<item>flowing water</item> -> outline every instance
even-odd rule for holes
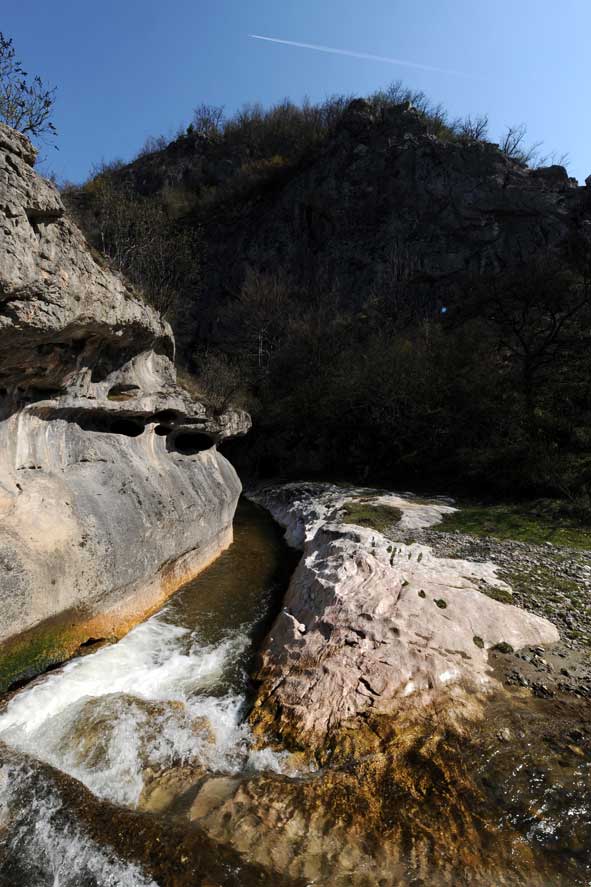
[[[275,615],[293,561],[276,526],[262,510],[242,501],[236,515],[234,544],[209,569],[170,600],[163,609],[116,644],[68,662],[64,667],[35,681],[12,697],[0,714],[0,739],[11,752],[0,772],[0,807],[9,821],[4,830],[0,818],[0,883],[12,884],[7,873],[28,858],[31,865],[27,886],[76,887],[80,884],[133,885],[153,884],[136,866],[127,866],[87,836],[79,823],[68,820],[57,791],[35,765],[39,761],[82,782],[98,799],[135,809],[150,778],[168,768],[183,767],[196,773],[241,774],[260,771],[280,772],[282,755],[256,748],[245,719],[251,697],[248,673],[254,650]]]
[[[250,682],[254,654],[277,612],[295,559],[271,519],[255,506],[242,501],[237,512],[234,544],[205,572],[171,599],[159,613],[134,629],[119,643],[82,656],[29,684],[5,700],[0,711],[0,887],[265,887],[313,883],[342,887],[405,884],[538,885],[591,885],[591,762],[587,700],[534,699],[526,695],[494,703],[470,742],[445,736],[424,758],[428,731],[407,742],[402,730],[378,755],[321,771],[295,771],[293,758],[256,744],[246,721],[255,689]],[[499,724],[510,731],[512,742],[499,741]],[[483,872],[483,853],[491,865]]]

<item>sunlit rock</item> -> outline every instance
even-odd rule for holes
[[[219,440],[248,431],[249,417],[239,411],[216,416],[177,385],[173,360],[174,342],[169,325],[121,279],[96,262],[80,232],[67,217],[57,189],[32,171],[35,152],[23,136],[0,124],[0,566],[3,574],[0,595],[0,685],[62,659],[86,641],[119,636],[145,615],[155,610],[171,593],[211,562],[232,540],[232,518],[241,486],[235,472],[215,448]]]
[[[343,522],[343,505],[362,496],[362,491],[319,485],[292,485],[262,491],[255,496],[286,529],[287,540],[303,548],[303,555],[291,581],[282,610],[270,632],[262,653],[258,677],[262,682],[252,720],[262,728],[278,734],[295,747],[306,747],[325,760],[343,730],[364,733],[366,716],[399,714],[443,702],[451,721],[477,717],[484,694],[499,687],[488,665],[488,650],[502,643],[516,649],[528,645],[558,642],[559,632],[549,621],[494,598],[503,597],[510,601],[511,589],[499,579],[493,564],[435,557],[428,545],[395,543],[376,530]],[[451,507],[443,503],[425,503],[405,497],[374,495],[374,503],[395,507],[405,530],[436,524]]]

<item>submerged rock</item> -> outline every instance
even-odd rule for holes
[[[489,650],[508,637],[517,648],[535,636],[537,644],[557,641],[559,633],[545,620],[489,597],[484,588],[511,593],[491,564],[434,557],[427,545],[393,544],[378,531],[342,522],[351,499],[390,509],[406,533],[430,526],[453,508],[442,501],[430,502],[320,484],[289,484],[252,493],[286,529],[286,538],[304,550],[281,611],[264,645],[258,675],[261,685],[250,721],[262,738],[300,751],[290,759],[300,772],[250,774],[238,780],[217,776],[194,783],[187,819],[203,828],[210,837],[268,870],[270,884],[275,873],[337,887],[378,887],[385,884],[522,885],[570,884],[577,867],[565,854],[552,855],[538,839],[530,840],[531,810],[522,798],[538,797],[527,781],[534,766],[546,776],[537,781],[552,793],[563,783],[577,787],[581,778],[580,760],[566,782],[539,743],[538,731],[548,728],[547,702],[516,701],[501,686],[489,665]],[[512,750],[516,743],[533,757],[522,775],[516,804],[512,794],[519,772]],[[575,788],[568,802],[574,810],[585,788]],[[538,832],[545,828],[544,814],[539,812]]]
[[[68,219],[56,188],[33,171],[35,153],[27,139],[0,123],[0,569],[0,686],[69,656],[83,642],[121,635],[215,558],[231,542],[233,514],[241,487],[237,475],[215,446],[222,439],[247,432],[251,420],[239,411],[216,416],[177,385],[173,361],[174,342],[169,325],[127,283],[96,262],[78,228]]]

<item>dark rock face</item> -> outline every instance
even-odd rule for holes
[[[0,685],[66,655],[87,639],[118,636],[216,557],[232,540],[232,520],[241,485],[232,467],[217,451],[215,444],[223,438],[244,433],[249,428],[249,416],[236,410],[216,417],[177,385],[173,362],[174,342],[169,325],[124,282],[94,260],[80,232],[67,217],[56,189],[33,172],[34,152],[26,138],[0,124],[0,570]]]
[[[479,141],[443,140],[430,134],[421,116],[405,102],[375,117],[366,101],[356,100],[350,104],[332,137],[271,180],[264,188],[258,186],[205,216],[207,294],[215,305],[229,291],[239,290],[246,265],[268,271],[281,270],[303,283],[336,287],[354,302],[394,280],[411,276],[436,286],[448,284],[458,273],[500,271],[561,248],[575,230],[591,219],[590,189],[578,186],[561,165],[531,170],[505,156],[495,144]],[[145,156],[115,175],[138,193],[153,194],[179,186],[197,194],[210,187],[232,183],[248,156],[235,148],[225,157],[221,140],[192,135],[179,139],[160,152]]]
[[[412,126],[406,131],[404,125],[389,132],[387,125],[369,126],[363,131],[343,127],[334,143],[306,169],[295,176],[268,207],[260,226],[240,229],[237,238],[246,260],[269,262],[277,252],[293,266],[300,258],[307,266],[327,269],[329,279],[338,274],[349,279],[352,287],[372,284],[390,272],[393,261],[435,279],[463,271],[499,270],[562,243],[577,212],[582,208],[584,190],[566,177],[526,170],[503,157],[494,145],[478,143],[466,146],[444,142],[415,132],[417,123],[411,111],[401,114],[401,124],[408,115]]]

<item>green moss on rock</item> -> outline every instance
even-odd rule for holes
[[[5,691],[15,683],[27,680],[68,658],[77,645],[70,632],[64,629],[53,627],[31,632],[17,638],[0,649],[0,693]]]
[[[492,586],[479,589],[489,597],[496,601],[509,604],[513,603],[513,595],[505,589]]]
[[[567,517],[543,511],[539,503],[529,506],[510,506],[504,505],[486,506],[468,506],[450,514],[444,515],[442,522],[432,528],[441,532],[459,532],[479,537],[488,536],[504,540],[512,540],[535,544],[550,543],[554,545],[586,550],[591,550],[591,527],[582,525]]]
[[[514,652],[512,645],[506,642],[501,642],[495,645],[494,645],[492,649],[497,652],[504,654],[510,654]]]
[[[402,511],[395,507],[373,502],[366,500],[349,500],[343,507],[344,514],[343,519],[344,523],[365,527],[381,532],[398,523],[402,516]]]

